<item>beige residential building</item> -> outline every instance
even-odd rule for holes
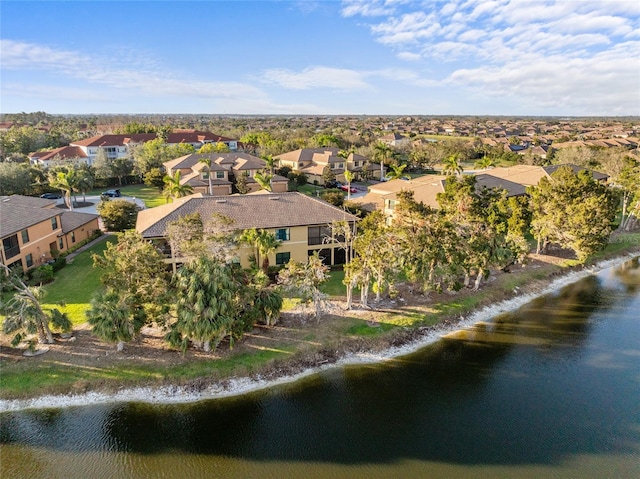
[[[98,215],[61,210],[55,206],[57,201],[18,195],[0,197],[0,238],[2,242],[2,248],[0,252],[0,262],[12,268],[20,268],[25,272],[44,263],[52,258],[55,251],[63,252],[68,250],[78,243],[86,239],[99,229],[98,220]]]
[[[355,227],[356,217],[322,201],[297,192],[286,192],[260,195],[206,196],[198,194],[178,199],[171,203],[139,212],[136,229],[143,237],[153,241],[167,256],[166,263],[179,263],[179,259],[172,258],[171,250],[166,238],[168,224],[188,214],[198,213],[205,224],[216,219],[219,214],[232,220],[234,229],[238,231],[254,228],[267,230],[275,235],[281,242],[276,251],[269,256],[270,265],[284,265],[291,260],[306,262],[308,257],[316,251],[327,265],[345,264],[346,252],[333,237],[330,225],[337,221],[347,221]],[[243,267],[250,267],[249,258],[253,250],[250,246],[240,248],[237,259]]]
[[[361,155],[351,153],[345,158],[339,156],[340,148],[327,147],[325,148],[304,148],[278,155],[274,157],[278,161],[280,166],[286,166],[291,168],[292,170],[301,172],[306,175],[310,183],[317,181],[319,185],[324,183],[322,176],[324,169],[328,166],[334,173],[337,181],[345,182],[344,173],[347,169],[354,173],[356,179],[360,179],[366,171],[373,173],[379,171],[379,165],[371,164],[367,158]]]
[[[256,173],[264,171],[267,163],[262,159],[246,153],[209,153],[207,154],[190,154],[163,163],[167,174],[171,176],[178,170],[181,174],[181,184],[189,184],[195,193],[209,194],[209,175],[211,175],[211,184],[214,196],[219,195],[228,195],[232,194],[233,177],[236,182],[240,175],[246,175],[249,192],[256,192],[261,188],[254,178]],[[288,179],[275,174],[271,180],[271,188],[273,192],[288,192]],[[211,166],[207,166],[202,160],[210,160]]]

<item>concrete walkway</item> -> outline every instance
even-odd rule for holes
[[[84,245],[68,255],[67,254],[66,261],[68,263],[72,263],[74,258],[80,253],[103,241],[105,241],[108,237],[113,236],[113,233],[104,232],[101,236]]]

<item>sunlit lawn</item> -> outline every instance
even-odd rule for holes
[[[147,208],[150,208],[166,204],[166,200],[158,190],[158,189],[147,186],[143,184],[136,184],[134,185],[112,186],[94,190],[87,192],[87,195],[99,195],[104,191],[110,189],[120,189],[123,196],[134,197],[143,200]]]
[[[54,307],[66,312],[73,324],[80,324],[86,321],[85,314],[88,309],[91,298],[99,288],[101,271],[92,266],[93,262],[91,257],[93,253],[101,254],[108,242],[116,242],[116,237],[110,237],[78,255],[62,269],[56,273],[55,281],[45,287],[46,293],[43,304],[44,308]],[[64,303],[63,308],[57,303]]]

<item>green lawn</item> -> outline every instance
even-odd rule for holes
[[[73,324],[80,324],[86,321],[85,314],[88,309],[91,298],[99,288],[101,271],[92,267],[93,262],[91,256],[94,253],[100,254],[105,249],[108,242],[115,242],[116,238],[112,236],[79,254],[75,258],[56,274],[54,282],[44,287],[46,294],[43,304],[44,307],[55,307],[67,313]],[[58,306],[60,302],[65,303],[63,307]]]
[[[159,191],[155,188],[150,187],[143,184],[134,184],[136,185],[113,186],[97,189],[87,192],[87,195],[99,195],[108,189],[120,189],[123,196],[133,197],[141,199],[144,201],[146,207],[149,208],[166,204],[166,200]],[[78,195],[78,199],[82,199],[82,195]]]

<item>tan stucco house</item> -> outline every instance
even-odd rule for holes
[[[345,264],[346,253],[332,237],[330,225],[337,221],[346,221],[355,226],[357,218],[321,200],[296,192],[287,192],[258,195],[206,196],[199,194],[177,199],[172,203],[145,210],[139,212],[136,229],[143,237],[153,241],[166,255],[166,263],[180,262],[172,258],[170,247],[166,239],[166,231],[169,223],[189,214],[198,213],[204,222],[215,221],[216,215],[222,215],[233,220],[233,228],[241,231],[252,228],[263,229],[273,233],[281,242],[276,251],[269,256],[270,265],[283,265],[292,260],[304,262],[316,251],[327,265]],[[239,250],[239,262],[244,267],[248,267],[252,248],[244,247]]]
[[[167,174],[171,176],[178,170],[181,174],[181,184],[187,184],[192,186],[194,193],[209,194],[209,175],[211,175],[211,182],[214,195],[232,195],[233,176],[237,182],[239,175],[246,174],[249,192],[254,192],[260,190],[260,186],[254,179],[257,172],[262,172],[266,167],[266,162],[262,159],[246,153],[215,153],[197,154],[187,155],[165,162],[164,166]],[[288,192],[288,179],[282,176],[274,175],[271,181],[272,192]],[[210,160],[211,166],[207,166],[202,160]]]
[[[12,268],[20,268],[25,272],[44,263],[53,258],[53,251],[66,252],[76,244],[86,239],[99,229],[98,220],[99,215],[62,210],[55,205],[57,201],[18,195],[0,196],[0,237],[2,244],[0,251],[0,262]]]

